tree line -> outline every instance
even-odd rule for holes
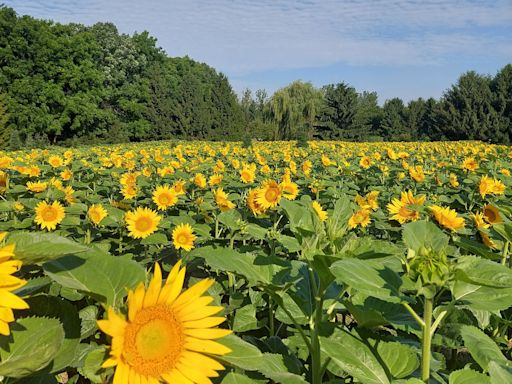
[[[388,100],[380,107],[376,92],[359,92],[346,83],[332,84],[317,89],[310,83],[297,81],[269,95],[263,89],[253,93],[248,89],[238,98],[225,75],[207,65],[188,58],[168,57],[147,32],[130,35],[120,33],[112,23],[97,23],[91,26],[79,24],[64,24],[17,15],[12,8],[0,6],[0,148],[40,147],[53,144],[70,145],[172,139],[229,140],[299,140],[318,139],[341,140],[480,140],[508,143],[512,140],[512,65],[506,65],[493,77],[470,72],[463,74],[441,99],[413,100],[406,104],[399,98]]]

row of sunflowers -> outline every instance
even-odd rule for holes
[[[509,253],[512,232],[510,195],[512,152],[508,147],[475,142],[379,143],[310,142],[305,149],[292,142],[259,142],[246,149],[239,143],[185,142],[159,142],[0,153],[0,277],[0,375],[4,382],[93,383],[261,383],[419,383],[512,382],[511,350],[512,346],[512,264]]]

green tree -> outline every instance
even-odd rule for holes
[[[11,128],[9,125],[9,117],[7,109],[4,95],[0,94],[0,149],[5,149],[9,144],[11,133]]]
[[[406,107],[400,98],[395,98],[388,100],[384,103],[382,111],[382,119],[380,123],[380,129],[381,135],[385,140],[396,141],[410,141],[413,135],[407,125]]]

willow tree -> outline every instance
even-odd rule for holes
[[[281,140],[288,140],[297,138],[304,133],[309,139],[312,135],[318,112],[322,102],[322,96],[320,91],[313,87],[311,83],[307,82],[295,81],[290,85],[275,92],[270,101],[268,106],[269,110],[269,115],[276,124],[276,130],[274,134],[274,139]]]

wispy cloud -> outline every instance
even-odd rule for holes
[[[320,68],[336,64],[350,65],[399,66],[440,66],[454,59],[469,60],[473,58],[490,57],[503,61],[510,58],[512,53],[512,4],[510,0],[485,1],[481,0],[349,0],[345,1],[333,0],[172,0],[3,0],[7,5],[12,6],[20,13],[67,22],[71,21],[91,24],[98,21],[112,21],[124,32],[147,30],[157,37],[159,44],[172,56],[188,55],[198,60],[203,61],[236,78],[264,71],[303,68]]]

